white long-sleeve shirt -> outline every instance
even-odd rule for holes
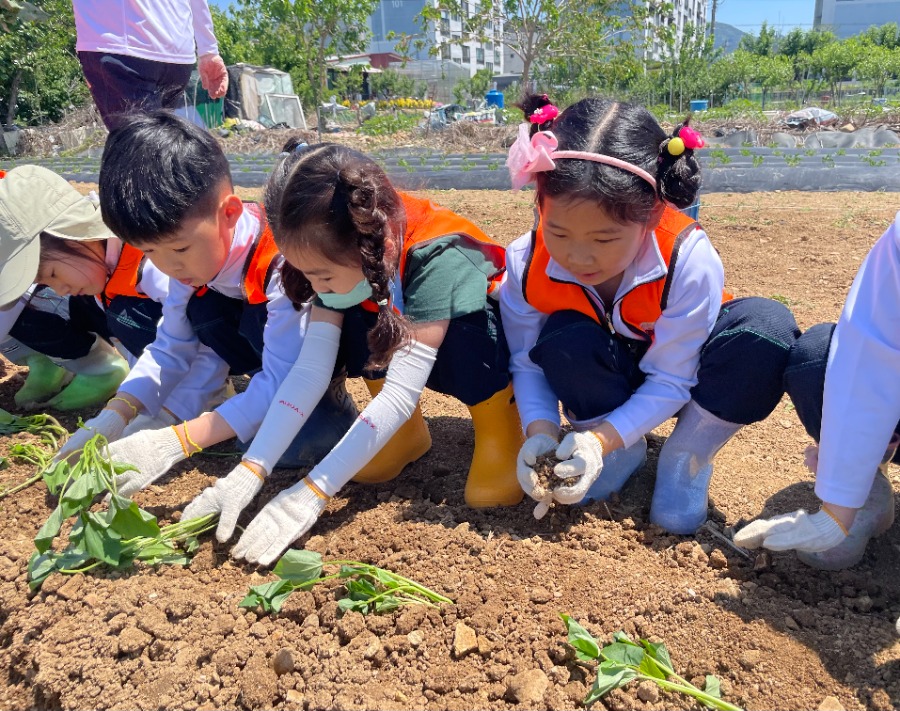
[[[212,397],[220,391],[228,375],[228,365],[209,348],[201,344],[198,351],[182,381],[163,404],[178,418],[191,419],[202,413],[207,407]],[[136,289],[139,293],[158,303],[165,303],[171,280],[146,260],[143,265]],[[0,311],[0,343],[5,341],[14,325],[32,298],[33,287],[8,310]],[[122,247],[120,240],[114,236],[106,240],[105,264],[109,275],[116,269]],[[68,306],[63,297],[53,294],[53,300],[45,300],[50,308],[60,308],[60,318],[68,319]],[[131,367],[139,358],[123,347],[118,349]],[[96,297],[97,306],[103,310],[104,306],[101,298]]]
[[[197,54],[219,53],[207,0],[73,0],[77,36],[76,51],[109,53],[174,64],[194,64]]]
[[[816,484],[816,494],[827,503],[858,508],[865,503],[878,466],[900,417],[900,248],[900,212],[892,224],[871,250],[857,273],[832,339],[827,365]]]
[[[266,290],[268,300],[262,359],[262,370],[253,376],[246,390],[230,398],[216,410],[242,441],[248,441],[255,435],[278,388],[299,355],[309,316],[309,306],[297,311],[282,290],[279,270],[275,269]],[[198,351],[200,343],[186,312],[188,303],[195,292],[193,288],[173,280],[163,307],[163,316],[158,327],[156,340],[147,348],[119,389],[139,399],[152,414],[157,414],[160,406],[186,374]],[[231,298],[243,299],[244,266],[260,226],[259,220],[248,210],[244,210],[235,228],[231,246],[225,265],[207,287]]]
[[[723,267],[705,232],[698,227],[685,239],[677,259],[666,308],[656,323],[654,340],[638,365],[647,377],[627,402],[607,415],[606,419],[616,430],[627,447],[676,413],[690,398],[690,390],[696,383],[701,348],[708,338],[719,314],[724,283]],[[559,424],[559,403],[542,370],[529,356],[549,315],[537,310],[525,300],[522,289],[522,279],[531,243],[531,233],[526,233],[507,248],[507,279],[500,291],[500,303],[504,327],[511,354],[510,367],[523,429],[536,420],[547,420]],[[621,298],[638,285],[664,277],[669,271],[654,238],[649,235],[635,259],[625,271],[615,297],[611,323],[618,334],[636,339],[621,317]],[[554,279],[578,284],[578,280],[551,257],[545,272]],[[603,310],[602,300],[598,297],[595,303]],[[591,373],[582,373],[580,377],[591,378]]]

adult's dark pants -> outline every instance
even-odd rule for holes
[[[834,323],[823,323],[813,326],[801,335],[792,349],[784,378],[785,388],[795,406],[797,414],[807,432],[816,442],[820,441],[824,394],[825,377],[830,347],[835,327]],[[900,449],[894,457],[893,462],[900,462]],[[900,422],[894,430],[900,434]]]
[[[744,425],[762,420],[774,410],[784,392],[783,378],[790,350],[800,333],[792,314],[782,303],[750,296],[724,303],[711,334],[701,349],[697,384],[691,389],[691,398],[704,409],[723,420]],[[529,356],[542,369],[550,386],[568,412],[576,420],[590,420],[604,415],[623,405],[647,377],[640,369],[640,361],[647,349],[647,345],[613,334],[594,320],[576,311],[561,311],[550,316]]]
[[[176,108],[180,105],[193,68],[192,64],[176,64],[156,61],[123,55],[82,51],[77,54],[96,106],[107,128],[111,131],[118,125],[124,115],[137,111],[149,111],[161,108]]]

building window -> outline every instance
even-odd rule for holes
[[[462,46],[462,59],[464,63],[471,63],[471,49],[467,46]]]
[[[485,64],[485,68],[492,73],[494,73],[494,65],[492,62],[488,62],[486,63]]]
[[[479,64],[484,64],[485,59],[484,58],[484,49],[479,46],[476,50],[476,62]]]
[[[450,24],[449,19],[445,18],[441,18],[440,23],[440,30],[441,34],[445,36],[449,36],[450,32]]]
[[[450,48],[450,44],[445,43],[441,45],[441,58],[444,60],[449,60],[451,56]]]
[[[493,53],[494,59],[494,64],[500,65],[501,61],[501,52],[499,48],[496,48]],[[510,52],[510,58],[514,57],[514,53]]]

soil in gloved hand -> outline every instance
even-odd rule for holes
[[[558,488],[568,486],[574,484],[579,477],[559,478],[554,473],[554,469],[555,465],[562,461],[557,458],[553,452],[537,456],[533,469],[537,475],[538,479],[538,486],[535,492],[537,498],[542,498],[545,494]]]

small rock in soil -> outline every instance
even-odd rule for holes
[[[716,549],[709,554],[709,563],[712,568],[719,569],[724,569],[729,565],[726,557],[720,550]]]
[[[537,587],[531,592],[530,597],[531,602],[538,604],[544,604],[551,601],[553,598],[553,593],[547,589],[542,587]]]
[[[826,696],[818,707],[818,711],[844,711],[844,707],[840,701],[834,696]]]
[[[758,650],[751,649],[743,651],[739,658],[739,662],[744,669],[748,671],[751,670],[758,665],[763,658],[763,653]]]
[[[407,635],[410,645],[414,648],[418,648],[424,641],[424,636],[420,630],[414,630]]]
[[[772,564],[772,560],[771,553],[767,551],[761,551],[756,557],[754,561],[753,570],[756,571],[764,570],[770,568]]]
[[[460,621],[455,628],[453,646],[453,656],[457,659],[461,658],[466,655],[477,649],[478,645],[477,640],[477,636],[474,630]]]
[[[127,627],[119,634],[118,641],[120,654],[138,654],[150,643],[152,638],[146,633],[134,627]]]
[[[293,652],[287,648],[281,648],[275,655],[272,660],[272,667],[276,674],[280,676],[294,671],[295,663]]]
[[[508,683],[506,695],[508,699],[520,704],[538,705],[542,703],[544,695],[549,685],[549,678],[541,669],[533,669],[513,676]]]
[[[637,695],[640,700],[647,703],[655,703],[660,699],[659,686],[653,682],[648,680],[640,683],[637,688]]]
[[[791,630],[795,630],[795,631],[800,629],[799,625],[795,619],[790,616],[785,616],[784,621],[785,627]]]

